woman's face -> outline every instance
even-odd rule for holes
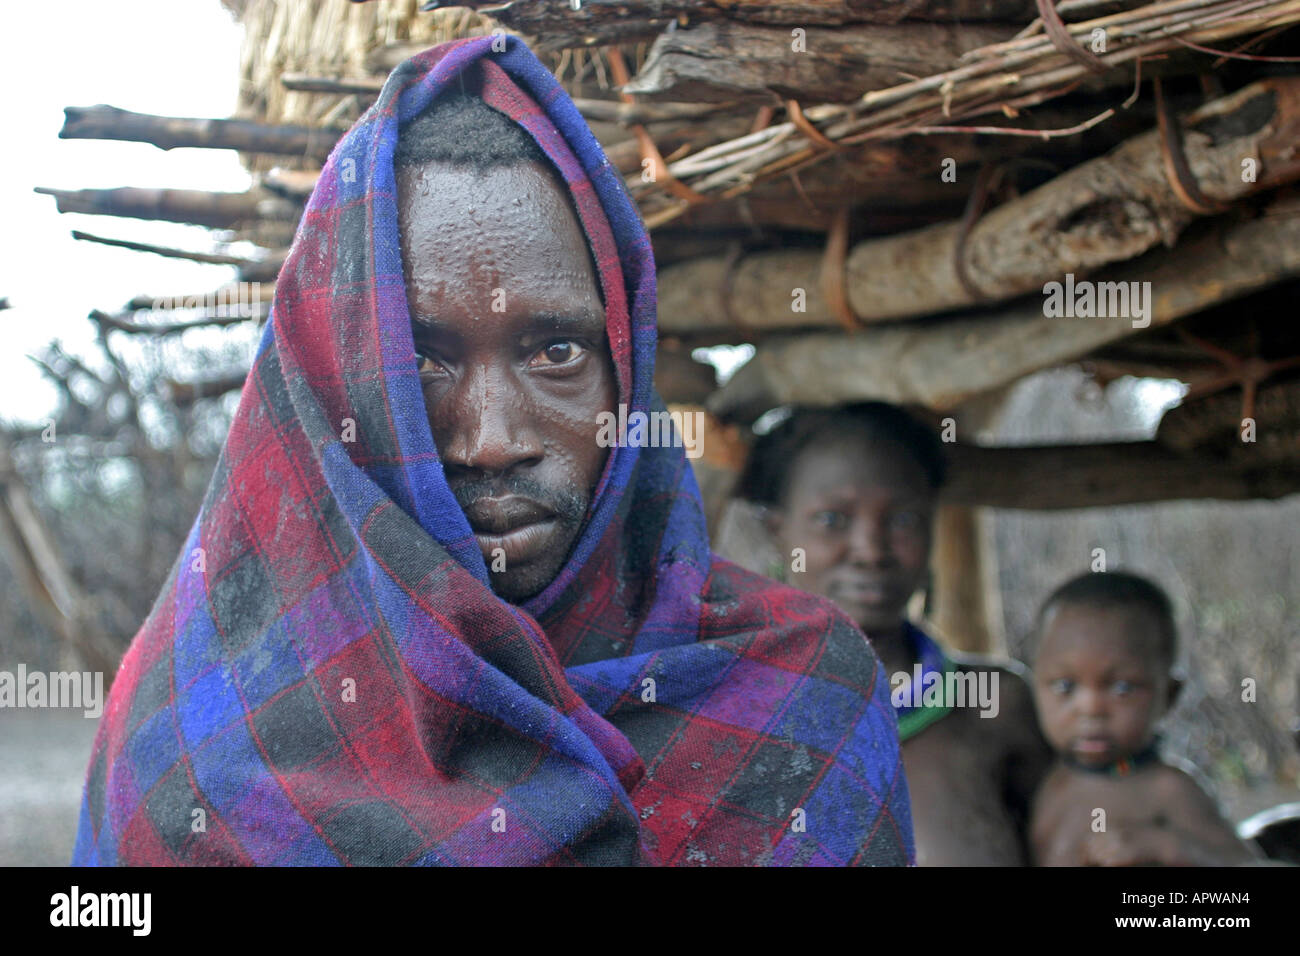
[[[803,551],[804,570],[787,574],[787,580],[795,586],[830,599],[855,620],[865,633],[897,630],[909,599],[925,581],[928,568],[935,495],[922,468],[902,447],[892,442],[867,442],[848,436],[838,436],[809,445],[793,462],[784,501],[771,522],[787,568],[798,568],[796,548]]]

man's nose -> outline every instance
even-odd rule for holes
[[[498,367],[478,367],[469,370],[435,410],[435,433],[439,440],[439,450],[444,466],[460,467],[490,474],[503,473],[520,464],[539,460],[543,453],[543,444],[537,428],[537,419],[521,387],[508,370]]]

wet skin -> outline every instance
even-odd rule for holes
[[[915,661],[902,629],[907,601],[926,579],[936,498],[922,469],[905,450],[891,443],[869,444],[848,435],[813,443],[793,462],[785,500],[770,524],[787,562],[794,547],[805,549],[806,571],[787,575],[792,584],[832,600],[854,618],[871,641],[888,674],[911,670]],[[957,708],[901,745],[911,798],[918,859],[920,865],[1020,865],[1028,861],[1025,832],[1031,796],[1050,757],[1036,725],[1031,694],[1020,669],[965,657],[958,662],[962,670],[998,672],[999,709],[996,717],[980,717],[978,707]]]
[[[1147,612],[1122,606],[1096,607],[1068,603],[1050,610],[1044,621],[1034,673],[1034,687],[1042,727],[1056,752],[1085,767],[1105,768],[1148,747],[1158,722],[1170,707],[1179,689],[1159,651],[1158,621]],[[1058,759],[1034,801],[1031,829],[1033,858],[1040,865],[1222,865],[1249,861],[1255,856],[1223,820],[1210,798],[1186,772],[1163,763],[1149,764],[1122,778],[1090,772]],[[1105,830],[1093,830],[1096,809],[1105,810]]]
[[[596,445],[597,417],[616,408],[617,386],[605,330],[604,310],[592,257],[569,196],[547,168],[531,162],[480,172],[439,162],[397,168],[399,224],[404,273],[423,392],[432,433],[450,487],[467,516],[488,565],[495,593],[517,604],[542,591],[562,568],[580,531],[609,450]]]

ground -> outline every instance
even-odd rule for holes
[[[83,781],[98,720],[85,718],[80,711],[41,710],[25,711],[0,709],[0,866],[63,866],[69,864],[75,840]]]

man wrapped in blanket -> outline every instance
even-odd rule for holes
[[[655,273],[649,238],[621,180],[557,81],[517,38],[478,37],[445,43],[404,62],[327,161],[277,282],[273,309],[203,507],[162,593],[122,662],[91,756],[74,859],[75,864],[854,865],[913,863],[910,807],[886,676],[855,625],[829,602],[754,576],[711,554],[697,488],[682,447],[598,441],[602,416],[663,409],[651,386],[656,335]]]

